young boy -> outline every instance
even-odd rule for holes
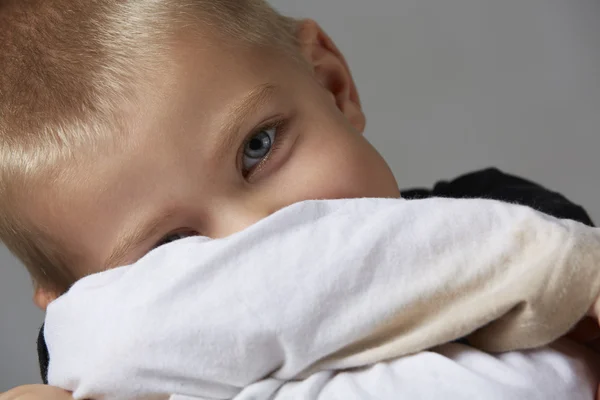
[[[116,266],[132,263],[157,246],[189,235],[224,237],[241,230],[284,207],[302,200],[365,197],[399,197],[396,181],[384,161],[362,136],[365,120],[349,69],[333,43],[313,21],[296,22],[278,15],[261,1],[66,1],[7,1],[0,5],[0,41],[6,46],[0,56],[0,124],[2,160],[0,186],[1,218],[0,235],[4,243],[25,263],[36,283],[35,303],[43,309],[81,277]],[[42,388],[41,398],[53,396],[54,389]]]

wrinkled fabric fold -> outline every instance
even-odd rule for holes
[[[73,391],[76,398],[113,399],[165,399],[174,394],[205,399],[232,399],[250,385],[302,379],[322,371],[361,367],[411,354],[465,337],[482,350],[495,351],[530,348],[550,343],[568,331],[583,316],[600,291],[600,231],[573,221],[555,219],[529,208],[490,200],[434,199],[421,200],[371,199],[308,201],[287,207],[243,231],[223,239],[188,238],[154,250],[134,264],[85,277],[48,307],[44,333],[50,354],[49,383]]]

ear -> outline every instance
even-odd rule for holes
[[[46,311],[48,305],[58,297],[55,292],[43,288],[37,284],[34,284],[34,293],[33,300],[37,307],[38,307],[44,311]]]
[[[339,109],[360,133],[364,132],[366,121],[357,90],[347,63],[344,57],[330,38],[314,20],[303,20],[298,22],[296,34],[302,54],[313,70],[314,76],[331,95]]]

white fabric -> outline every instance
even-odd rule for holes
[[[567,340],[562,340],[549,346],[534,350],[491,355],[461,344],[446,344],[437,348],[358,370],[338,373],[330,371],[316,373],[306,380],[286,383],[270,382],[273,388],[272,400],[303,399],[334,400],[497,400],[594,400],[598,382],[598,359],[590,354],[588,350]],[[249,387],[238,396],[235,400],[251,400],[263,398],[270,388],[262,382]],[[192,400],[185,397],[173,396],[170,400]]]
[[[368,373],[345,372],[340,375],[322,371],[362,367],[436,346],[475,332],[470,337],[478,345],[493,349],[530,347],[549,343],[565,333],[588,309],[599,290],[600,241],[598,231],[571,221],[560,221],[519,206],[492,201],[435,199],[423,200],[362,199],[358,200],[308,201],[285,208],[242,232],[224,239],[190,238],[159,248],[132,265],[86,277],[48,307],[45,335],[50,353],[49,383],[73,391],[76,399],[166,399],[173,395],[204,399],[268,399],[284,381],[306,378],[306,383],[283,387],[279,398],[343,398],[354,389],[339,377],[353,374],[379,399],[377,379],[368,382]],[[432,353],[422,353],[384,364],[401,376],[405,393],[432,393],[432,387],[420,387],[427,379],[407,378],[425,374]],[[432,365],[430,374],[446,372],[469,379],[477,389],[477,374],[460,374],[469,358],[485,365],[483,353],[472,357],[467,349]],[[489,390],[476,389],[481,397],[468,397],[451,384],[439,386],[441,398],[488,398]],[[549,388],[559,393],[574,382],[550,379]],[[294,395],[320,378],[324,389]],[[556,370],[574,370],[566,356]],[[493,386],[495,392],[505,378],[500,368]]]

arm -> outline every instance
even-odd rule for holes
[[[402,191],[403,197],[419,199],[433,197],[466,198],[482,198],[493,199],[528,206],[555,217],[575,220],[593,227],[593,223],[583,208],[573,203],[559,193],[546,189],[540,185],[522,178],[506,174],[495,168],[489,168],[484,170],[466,174],[449,182],[443,181],[437,183],[433,189],[415,189]],[[38,355],[43,382],[47,383],[47,373],[49,358],[42,327],[39,334],[38,343]]]
[[[361,366],[422,350],[468,335],[479,347],[492,350],[535,347],[556,340],[582,318],[600,291],[600,232],[573,221],[558,220],[525,207],[493,201],[436,199],[413,201],[382,199],[307,201],[282,210],[242,232],[220,240],[189,238],[157,249],[132,266],[85,278],[48,308],[45,331],[52,357],[51,382],[70,390],[80,390],[79,397],[109,389],[114,398],[141,397],[137,390],[193,393],[206,396],[234,395],[242,388],[269,375],[279,379],[295,379],[313,371]],[[123,354],[118,363],[106,359],[107,354]],[[165,369],[171,372],[167,381],[156,381]],[[90,345],[111,343],[112,349]],[[111,382],[110,389],[101,382]]]
[[[595,398],[598,375],[598,360],[594,360],[583,347],[562,339],[550,346],[526,352],[519,352],[491,355],[460,344],[447,344],[434,349],[361,369],[339,372],[322,372],[304,381],[285,383],[272,398],[276,400],[294,398],[317,398],[322,400],[356,398],[358,393],[368,393],[370,398],[385,399],[476,399],[494,400],[515,399],[542,400],[552,399],[591,400]]]
[[[584,208],[574,203],[562,194],[546,188],[539,184],[523,178],[505,173],[495,168],[488,168],[483,170],[469,173],[449,181],[440,181],[431,189],[407,189],[402,191],[403,197],[410,199],[420,199],[434,197],[461,198],[480,198],[493,199],[511,203],[524,205],[557,218],[577,221],[589,226],[595,226]],[[570,338],[582,343],[593,343],[600,335],[600,329],[597,322],[600,310],[590,310],[594,318],[587,318],[579,323],[574,331],[569,334]]]

